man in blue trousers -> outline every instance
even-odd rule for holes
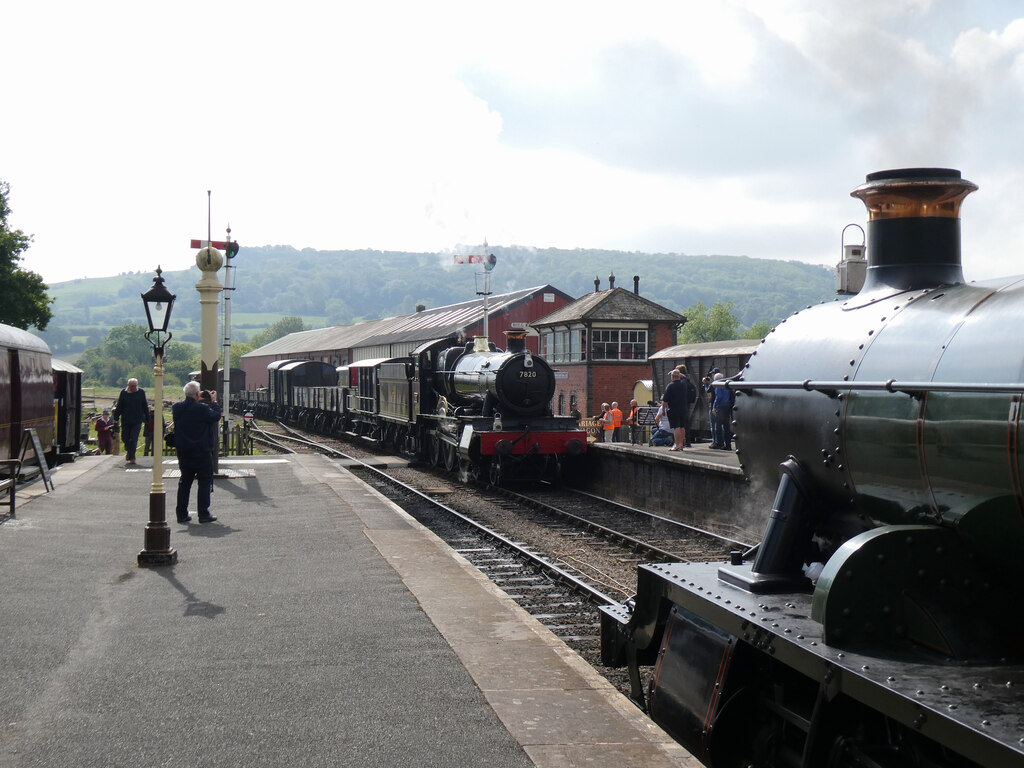
[[[183,388],[185,398],[172,406],[176,450],[180,472],[176,505],[176,514],[178,523],[189,523],[188,504],[193,480],[198,480],[197,497],[198,519],[200,523],[209,523],[217,519],[210,513],[211,490],[213,475],[213,439],[221,413],[216,391],[202,391],[198,382],[190,381]]]

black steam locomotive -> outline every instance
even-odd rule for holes
[[[799,312],[770,332],[736,380],[723,384],[740,392],[734,416],[740,457],[754,488],[765,483],[777,491],[761,545],[724,563],[642,565],[634,603],[603,608],[602,648],[606,664],[629,665],[633,697],[673,736],[711,766],[1024,766],[1024,637],[1016,558],[1024,554],[1024,463],[1021,397],[1024,392],[1024,342],[1015,323],[1024,316],[1024,277],[965,284],[960,261],[959,208],[975,185],[948,169],[909,169],[875,173],[853,193],[869,208],[867,281],[858,294]],[[645,686],[645,665],[655,665]]]
[[[430,341],[403,357],[359,361],[336,369],[336,382],[326,382],[332,372],[322,370],[327,364],[310,361],[276,361],[270,365],[270,388],[265,392],[242,392],[235,407],[251,410],[258,416],[280,418],[327,435],[354,435],[373,440],[397,451],[465,475],[485,478],[495,484],[508,477],[558,477],[565,458],[580,456],[586,451],[586,434],[574,419],[552,415],[551,400],[555,387],[554,371],[544,359],[531,353],[525,345],[525,332],[507,332],[507,349],[503,351],[483,338],[466,341],[451,337]]]

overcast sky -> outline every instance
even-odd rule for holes
[[[21,264],[50,282],[193,265],[189,239],[207,236],[207,189],[212,191],[212,236],[222,240],[227,224],[243,247],[282,244],[320,249],[445,250],[467,243],[751,256],[835,265],[845,224],[866,222],[863,204],[848,195],[871,171],[910,166],[955,167],[981,188],[962,207],[965,274],[973,279],[1024,273],[1024,135],[1024,4],[1007,0],[780,0],[587,2],[272,2],[58,2],[7,2],[0,27],[4,77],[0,126],[0,178],[10,183],[11,225],[35,237]]]

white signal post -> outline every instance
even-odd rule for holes
[[[496,258],[494,254],[477,254],[465,255],[455,254],[454,259],[455,264],[482,264],[484,268],[483,277],[483,291],[477,291],[477,295],[483,295],[483,336],[485,340],[489,339],[489,321],[488,298],[491,294],[490,287],[490,274],[496,264]],[[485,239],[483,246],[485,253],[487,249],[487,243]]]
[[[231,344],[230,339],[231,317],[230,307],[231,293],[234,289],[233,272],[235,268],[232,263],[232,259],[237,255],[238,243],[231,240],[231,229],[229,225],[226,230],[228,239],[224,241],[198,240],[194,239],[190,240],[191,247],[199,249],[209,247],[223,250],[225,258],[224,264],[225,276],[223,289],[224,295],[224,338],[223,342],[224,354],[223,389],[221,396],[223,424],[222,440],[226,450],[228,445],[227,436],[230,432],[232,419],[230,411],[230,398]]]

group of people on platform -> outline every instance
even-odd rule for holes
[[[679,364],[670,374],[670,381],[666,387],[656,416],[657,426],[648,444],[652,446],[670,446],[670,451],[680,451],[692,446],[689,424],[689,415],[697,398],[696,386],[690,381],[685,364]],[[709,421],[712,437],[711,449],[722,450],[732,450],[732,412],[735,401],[735,392],[725,387],[714,387],[714,382],[724,380],[724,374],[717,368],[713,368],[702,380],[702,387],[709,402]]]
[[[598,435],[598,442],[614,443],[623,442],[624,428],[628,428],[629,442],[633,445],[641,441],[640,437],[642,429],[639,423],[639,407],[637,401],[634,399],[629,402],[628,411],[624,413],[617,401],[602,403],[602,411],[596,418],[601,426],[601,431]]]
[[[698,397],[698,390],[688,376],[686,364],[681,364],[672,370],[655,417],[655,428],[648,442],[648,446],[669,446],[670,451],[680,451],[693,446],[689,425],[690,414]],[[707,377],[703,378],[701,384],[709,405],[708,412],[712,438],[711,449],[732,450],[732,414],[736,392],[725,387],[715,387],[714,382],[724,380],[724,374],[717,368],[712,368]],[[617,401],[602,403],[601,412],[595,417],[600,427],[597,442],[616,443],[624,441],[627,429],[630,444],[643,444],[643,428],[639,421],[640,407],[634,398],[629,403],[628,410],[621,409]],[[582,417],[574,404],[571,415],[578,420]]]
[[[202,390],[198,382],[190,381],[183,388],[184,398],[172,406],[174,430],[173,438],[167,437],[168,445],[174,445],[180,473],[176,502],[176,516],[179,523],[187,523],[191,518],[187,508],[193,482],[198,481],[197,497],[199,522],[206,523],[217,520],[210,512],[213,472],[213,454],[217,447],[218,433],[221,411],[215,390]],[[144,455],[152,455],[154,410],[150,407],[144,390],[139,387],[137,379],[131,378],[120,392],[112,413],[107,408],[94,420],[99,454],[112,454],[115,436],[120,432],[124,444],[126,465],[135,465],[139,433],[144,431]]]

